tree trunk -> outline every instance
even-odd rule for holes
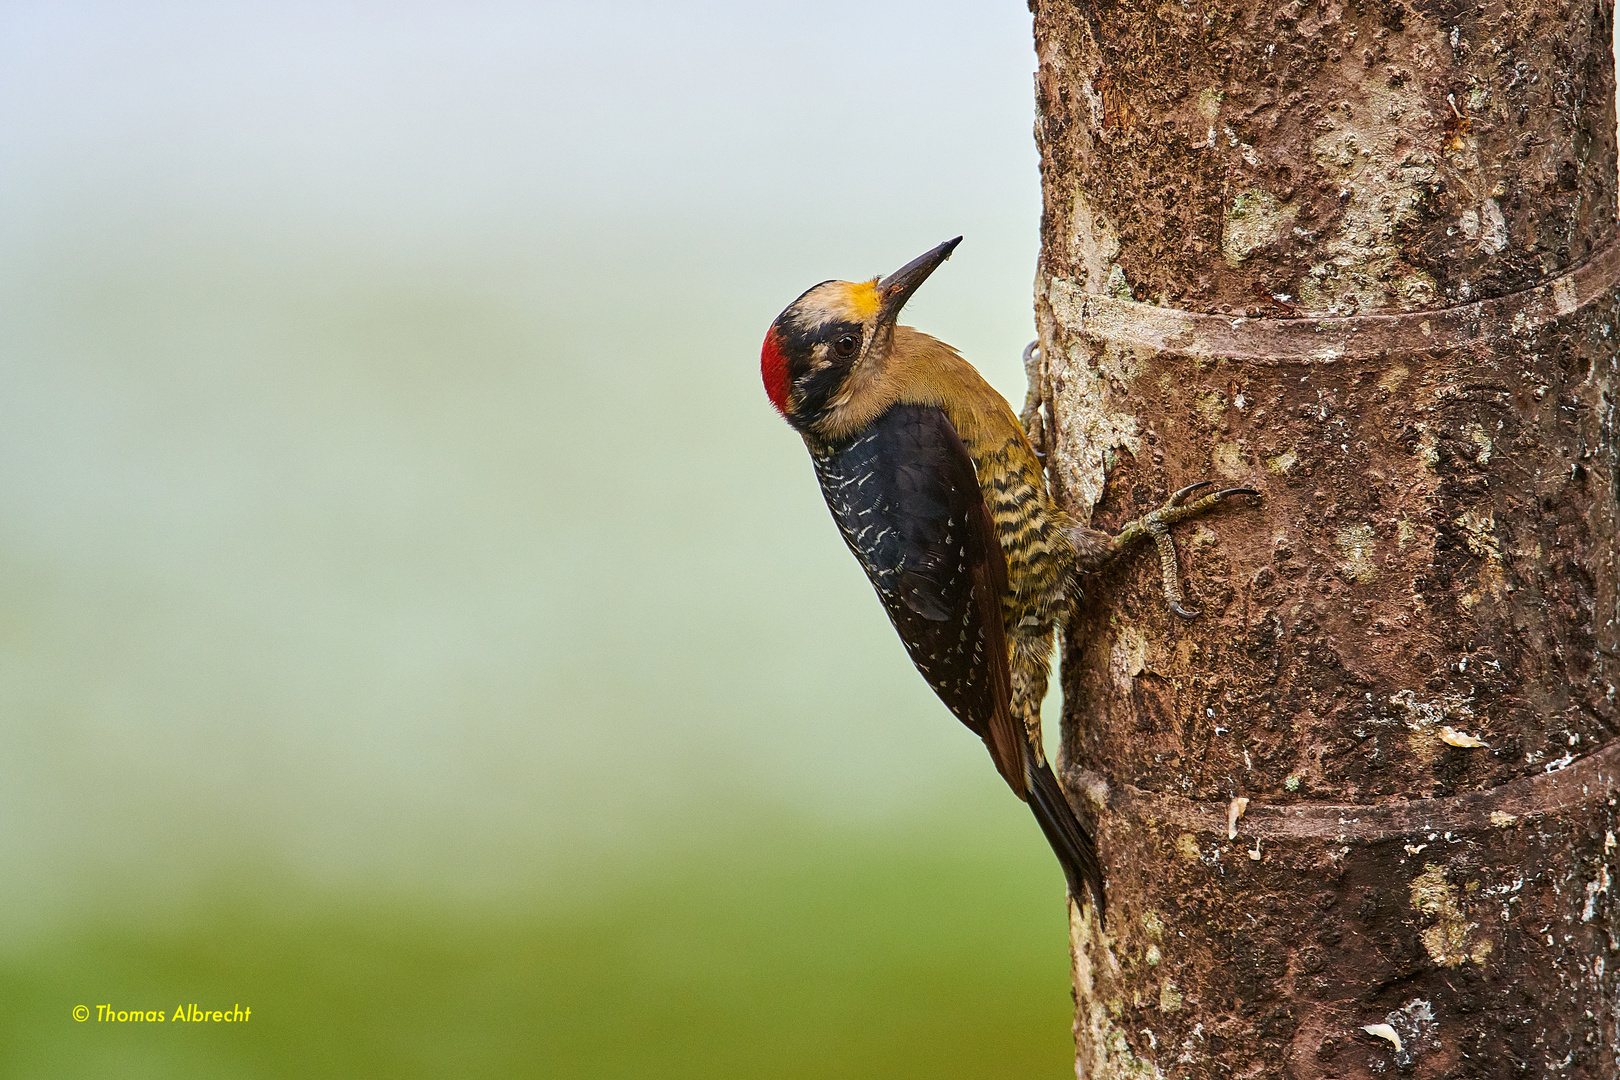
[[[1114,529],[1194,479],[1249,483],[1265,496],[1177,530],[1196,621],[1169,615],[1151,555],[1091,581],[1063,645],[1064,779],[1097,822],[1111,898],[1107,928],[1074,913],[1077,1069],[1085,1077],[1620,1076],[1616,789],[1619,772],[1615,402],[1620,305],[1611,2],[1114,0],[1079,6],[1042,0],[1036,7],[1038,123],[1045,199],[1037,304],[1047,447],[1058,494],[1079,518]]]

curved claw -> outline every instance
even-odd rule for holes
[[[1199,516],[1214,509],[1223,500],[1234,495],[1263,496],[1259,490],[1248,487],[1225,488],[1190,501],[1188,497],[1214,484],[1207,480],[1191,484],[1175,492],[1162,506],[1129,523],[1113,541],[1098,548],[1094,541],[1089,541],[1089,530],[1081,530],[1088,538],[1089,544],[1076,541],[1076,550],[1086,571],[1096,570],[1136,543],[1151,537],[1159,554],[1163,594],[1171,611],[1180,618],[1193,619],[1201,614],[1200,610],[1187,607],[1182,601],[1176,552],[1170,530],[1173,525]]]
[[[1039,340],[1033,340],[1025,348],[1023,352],[1023,362],[1027,368],[1031,361],[1039,346]]]
[[[1184,487],[1172,494],[1165,505],[1169,507],[1178,506],[1192,493],[1200,489],[1211,485],[1212,481],[1207,480],[1194,483]]]

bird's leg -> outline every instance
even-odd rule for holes
[[[1225,488],[1188,503],[1188,496],[1212,483],[1204,480],[1178,490],[1159,508],[1129,523],[1113,537],[1099,531],[1075,527],[1070,533],[1078,554],[1077,567],[1082,573],[1092,573],[1103,569],[1141,541],[1152,537],[1160,559],[1164,595],[1171,611],[1184,618],[1192,618],[1200,614],[1198,610],[1185,607],[1180,587],[1176,550],[1169,530],[1172,525],[1208,513],[1225,499],[1235,495],[1259,496],[1259,492],[1250,488]]]
[[[1041,724],[1041,709],[1048,689],[1056,623],[1052,618],[1038,616],[1031,620],[1034,625],[1018,625],[1010,636],[1012,704],[1014,717],[1021,724],[1037,764],[1046,761]]]

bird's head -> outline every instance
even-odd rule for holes
[[[777,317],[765,338],[761,354],[761,371],[766,391],[773,405],[793,426],[803,432],[826,434],[829,425],[836,427],[836,413],[864,388],[880,382],[894,345],[894,329],[900,310],[926,278],[948,257],[961,240],[961,236],[941,244],[886,277],[862,282],[825,281],[806,291]]]

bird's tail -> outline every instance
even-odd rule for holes
[[[1029,805],[1064,870],[1071,895],[1083,906],[1088,889],[1095,903],[1099,924],[1103,922],[1106,910],[1102,873],[1093,836],[1079,821],[1051,769],[1045,761],[1037,759],[1032,748],[1025,747],[1025,770],[1028,783]]]

